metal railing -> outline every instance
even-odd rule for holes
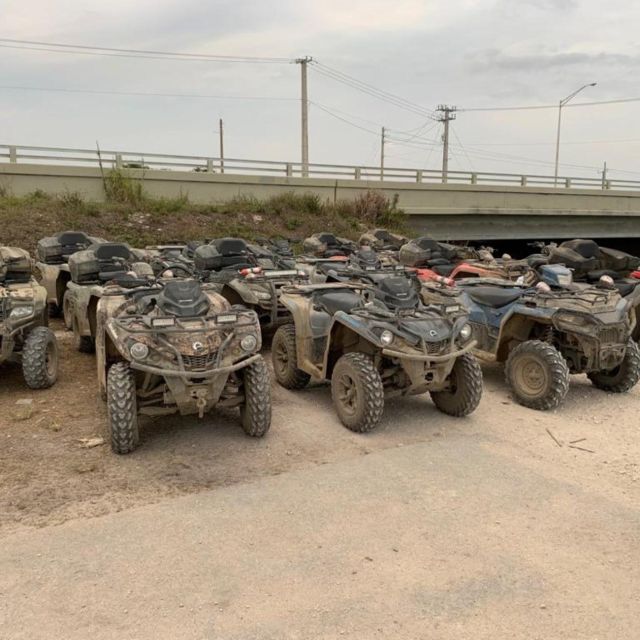
[[[556,179],[549,175],[484,172],[448,171],[445,175],[441,170],[386,167],[381,171],[380,167],[333,164],[310,163],[306,172],[300,162],[268,161],[228,158],[221,159],[214,157],[121,151],[89,149],[76,149],[14,145],[0,145],[0,163],[39,164],[130,169],[203,172],[242,175],[267,175],[287,177],[332,178],[336,179],[434,184],[441,183],[475,185],[498,185],[528,187],[580,188],[606,190],[640,190],[640,181],[572,176],[563,176]]]

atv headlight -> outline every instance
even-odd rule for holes
[[[152,318],[151,324],[153,328],[164,328],[171,327],[175,325],[175,318],[171,317],[160,317],[158,318]]]
[[[255,350],[257,346],[257,338],[253,335],[247,335],[242,338],[240,344],[241,348],[245,351],[250,352]]]
[[[25,318],[33,314],[34,310],[34,305],[20,305],[22,306],[17,306],[12,309],[10,313],[10,318],[17,319]]]
[[[381,343],[385,346],[388,346],[393,342],[394,336],[392,332],[388,330],[383,330],[381,334],[380,335],[380,339]]]
[[[130,354],[134,360],[144,360],[149,354],[149,348],[146,344],[138,342],[134,342],[129,349]]]
[[[462,340],[466,341],[470,339],[472,335],[472,329],[471,325],[467,323],[461,328],[459,335]]]

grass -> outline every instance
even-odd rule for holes
[[[151,198],[145,193],[141,183],[131,181],[122,172],[112,171],[105,178],[106,202],[87,201],[78,193],[69,191],[54,197],[39,190],[22,197],[13,196],[8,190],[0,190],[0,221],[3,231],[2,244],[24,247],[33,253],[38,239],[70,229],[79,230],[115,241],[123,241],[139,247],[169,241],[181,241],[228,236],[239,236],[250,240],[258,236],[279,235],[299,242],[314,232],[329,230],[339,236],[355,239],[365,230],[381,226],[396,231],[404,232],[405,217],[402,211],[382,194],[374,191],[366,192],[354,201],[325,202],[317,195],[288,192],[263,200],[247,197],[237,197],[225,203],[216,205],[192,204],[186,194],[171,198]]]

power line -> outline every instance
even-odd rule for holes
[[[431,112],[421,107],[403,99],[373,87],[367,84],[340,73],[328,69],[314,61],[310,68],[316,73],[343,84],[368,95],[402,109],[424,117],[431,117]]]
[[[0,85],[0,90],[11,90],[45,92],[76,93],[80,94],[101,95],[129,96],[138,97],[158,97],[200,99],[241,100],[293,101],[298,101],[297,98],[276,97],[262,96],[230,96],[207,94],[158,93],[154,92],[135,92],[108,90],[96,90],[64,88],[31,87],[4,85]]]
[[[346,119],[327,108],[314,101],[309,101],[311,105],[312,105],[336,119],[341,121],[353,127],[379,137],[379,132],[361,126]]]
[[[458,111],[463,112],[480,112],[503,111],[535,110],[558,109],[558,104],[552,104],[550,105],[509,106],[498,107],[459,108]],[[593,106],[601,105],[618,104],[633,102],[640,102],[640,97],[632,97],[630,98],[624,98],[600,101],[580,102],[564,105],[563,108],[569,108]]]
[[[280,57],[233,56],[227,55],[187,53],[152,50],[144,50],[60,43],[0,38],[0,42],[5,43],[1,47],[34,50],[41,50],[52,52],[56,51],[80,54],[105,55],[116,55],[120,57],[133,57],[169,59],[178,59],[225,62],[282,63],[292,63],[293,59]],[[41,49],[41,47],[47,47],[47,49]]]

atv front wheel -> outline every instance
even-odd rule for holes
[[[620,365],[614,369],[609,371],[603,371],[591,372],[587,374],[589,379],[596,388],[615,393],[620,393],[627,392],[637,384],[640,378],[640,350],[635,341],[629,339],[624,358]]]
[[[108,416],[111,438],[111,447],[113,452],[119,454],[126,454],[132,452],[137,446],[139,439],[137,412],[136,386],[134,375],[127,363],[119,362],[112,365],[107,375],[107,402]]]
[[[263,437],[270,428],[272,411],[271,406],[270,377],[265,360],[261,357],[250,365],[241,371],[243,381],[245,401],[240,407],[240,414],[243,431],[248,435],[254,437]]]
[[[551,344],[536,340],[531,340],[520,344],[512,350],[507,359],[505,373],[507,382],[510,386],[516,399],[521,405],[538,410],[548,410],[558,407],[564,399],[568,391],[569,385],[569,367],[560,352]]]
[[[65,292],[63,299],[63,316],[65,328],[68,330],[72,330],[73,326],[73,312],[71,306],[71,300],[69,292]]]
[[[331,381],[331,388],[332,398],[338,415],[344,426],[352,431],[362,433],[371,431],[380,421],[384,407],[384,392],[382,380],[370,357],[362,353],[347,353],[338,360],[333,370]]]
[[[46,327],[36,327],[30,332],[25,341],[22,353],[22,364],[23,374],[26,384],[32,389],[42,389],[50,387],[56,382],[58,373],[58,350],[56,338],[52,331]]]
[[[310,375],[298,368],[297,358],[295,326],[291,324],[285,324],[278,328],[274,335],[272,342],[272,360],[275,376],[278,383],[287,389],[293,390],[305,388],[310,380]]]
[[[433,391],[430,395],[436,407],[445,414],[457,417],[462,417],[470,414],[479,406],[483,388],[483,379],[481,367],[475,357],[470,354],[464,354],[457,358],[448,379],[449,387],[441,391]]]

